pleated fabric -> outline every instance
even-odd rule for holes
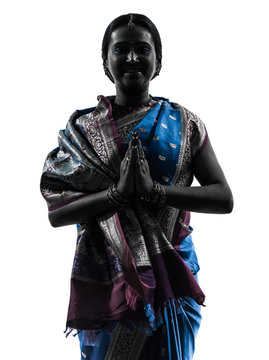
[[[166,303],[162,310],[163,322],[159,324],[156,331],[154,331],[152,336],[147,336],[142,352],[138,360],[192,360],[195,348],[195,339],[201,323],[201,306],[196,303],[192,298],[188,297],[183,299],[173,299]],[[105,360],[109,345],[113,337],[111,333],[104,331],[100,333],[100,340],[98,346],[87,346],[83,344],[83,330],[78,335],[80,340],[81,356],[81,360],[87,359],[90,360]],[[195,279],[198,283],[198,278],[197,273],[200,269],[192,240],[191,234],[181,242],[179,253],[194,274]],[[132,360],[126,353],[119,357],[119,354],[112,355],[109,360],[119,359],[122,360]]]
[[[176,300],[180,303],[180,309],[178,313],[176,313],[175,306],[175,300],[171,301],[165,306],[164,310],[165,324],[159,327],[153,336],[149,336],[147,339],[141,360],[192,360],[195,348],[195,338],[199,329],[201,321],[201,306],[196,303],[192,298],[187,298],[185,299]]]

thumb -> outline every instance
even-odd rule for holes
[[[133,165],[135,158],[136,154],[135,153],[135,149],[132,147],[130,147],[129,158],[130,159],[129,162],[130,165]]]
[[[135,154],[134,156],[136,165],[139,166],[140,166],[139,151],[139,149],[137,145],[133,148],[135,153]]]

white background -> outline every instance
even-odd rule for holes
[[[79,359],[78,339],[71,336],[66,340],[63,334],[69,297],[69,282],[75,246],[76,234],[75,226],[53,229],[48,222],[46,205],[39,191],[39,182],[45,157],[49,151],[57,146],[57,133],[65,124],[73,111],[97,105],[97,94],[114,95],[114,86],[103,74],[101,55],[101,42],[106,27],[116,16],[131,12],[143,13],[151,18],[159,30],[163,44],[163,66],[160,76],[152,82],[150,93],[156,96],[163,96],[181,104],[200,116],[205,123],[213,146],[233,192],[235,204],[233,213],[228,215],[193,214],[192,225],[195,229],[193,236],[201,265],[200,284],[207,296],[202,325],[197,340],[195,360],[268,359],[268,278],[267,274],[268,210],[268,195],[266,179],[267,160],[268,84],[268,14],[265,1],[258,0],[194,1],[101,1],[79,0],[10,1],[0,8],[1,44],[1,191],[1,207],[4,215],[1,240],[1,322],[1,359]]]

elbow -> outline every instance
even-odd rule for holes
[[[228,214],[232,212],[234,206],[234,202],[232,193],[230,189],[226,189],[225,194],[223,201],[223,212]]]
[[[55,228],[60,226],[59,222],[56,215],[52,210],[50,213],[49,211],[48,217],[49,221],[51,225],[51,226]]]
[[[234,205],[233,197],[232,195],[226,200],[225,205],[225,213],[231,213],[233,209]]]

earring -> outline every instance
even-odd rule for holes
[[[106,64],[105,65],[105,61],[103,64],[103,68],[106,76],[114,83],[114,80]]]
[[[155,76],[159,76],[160,71],[162,66],[159,62],[156,68]]]

